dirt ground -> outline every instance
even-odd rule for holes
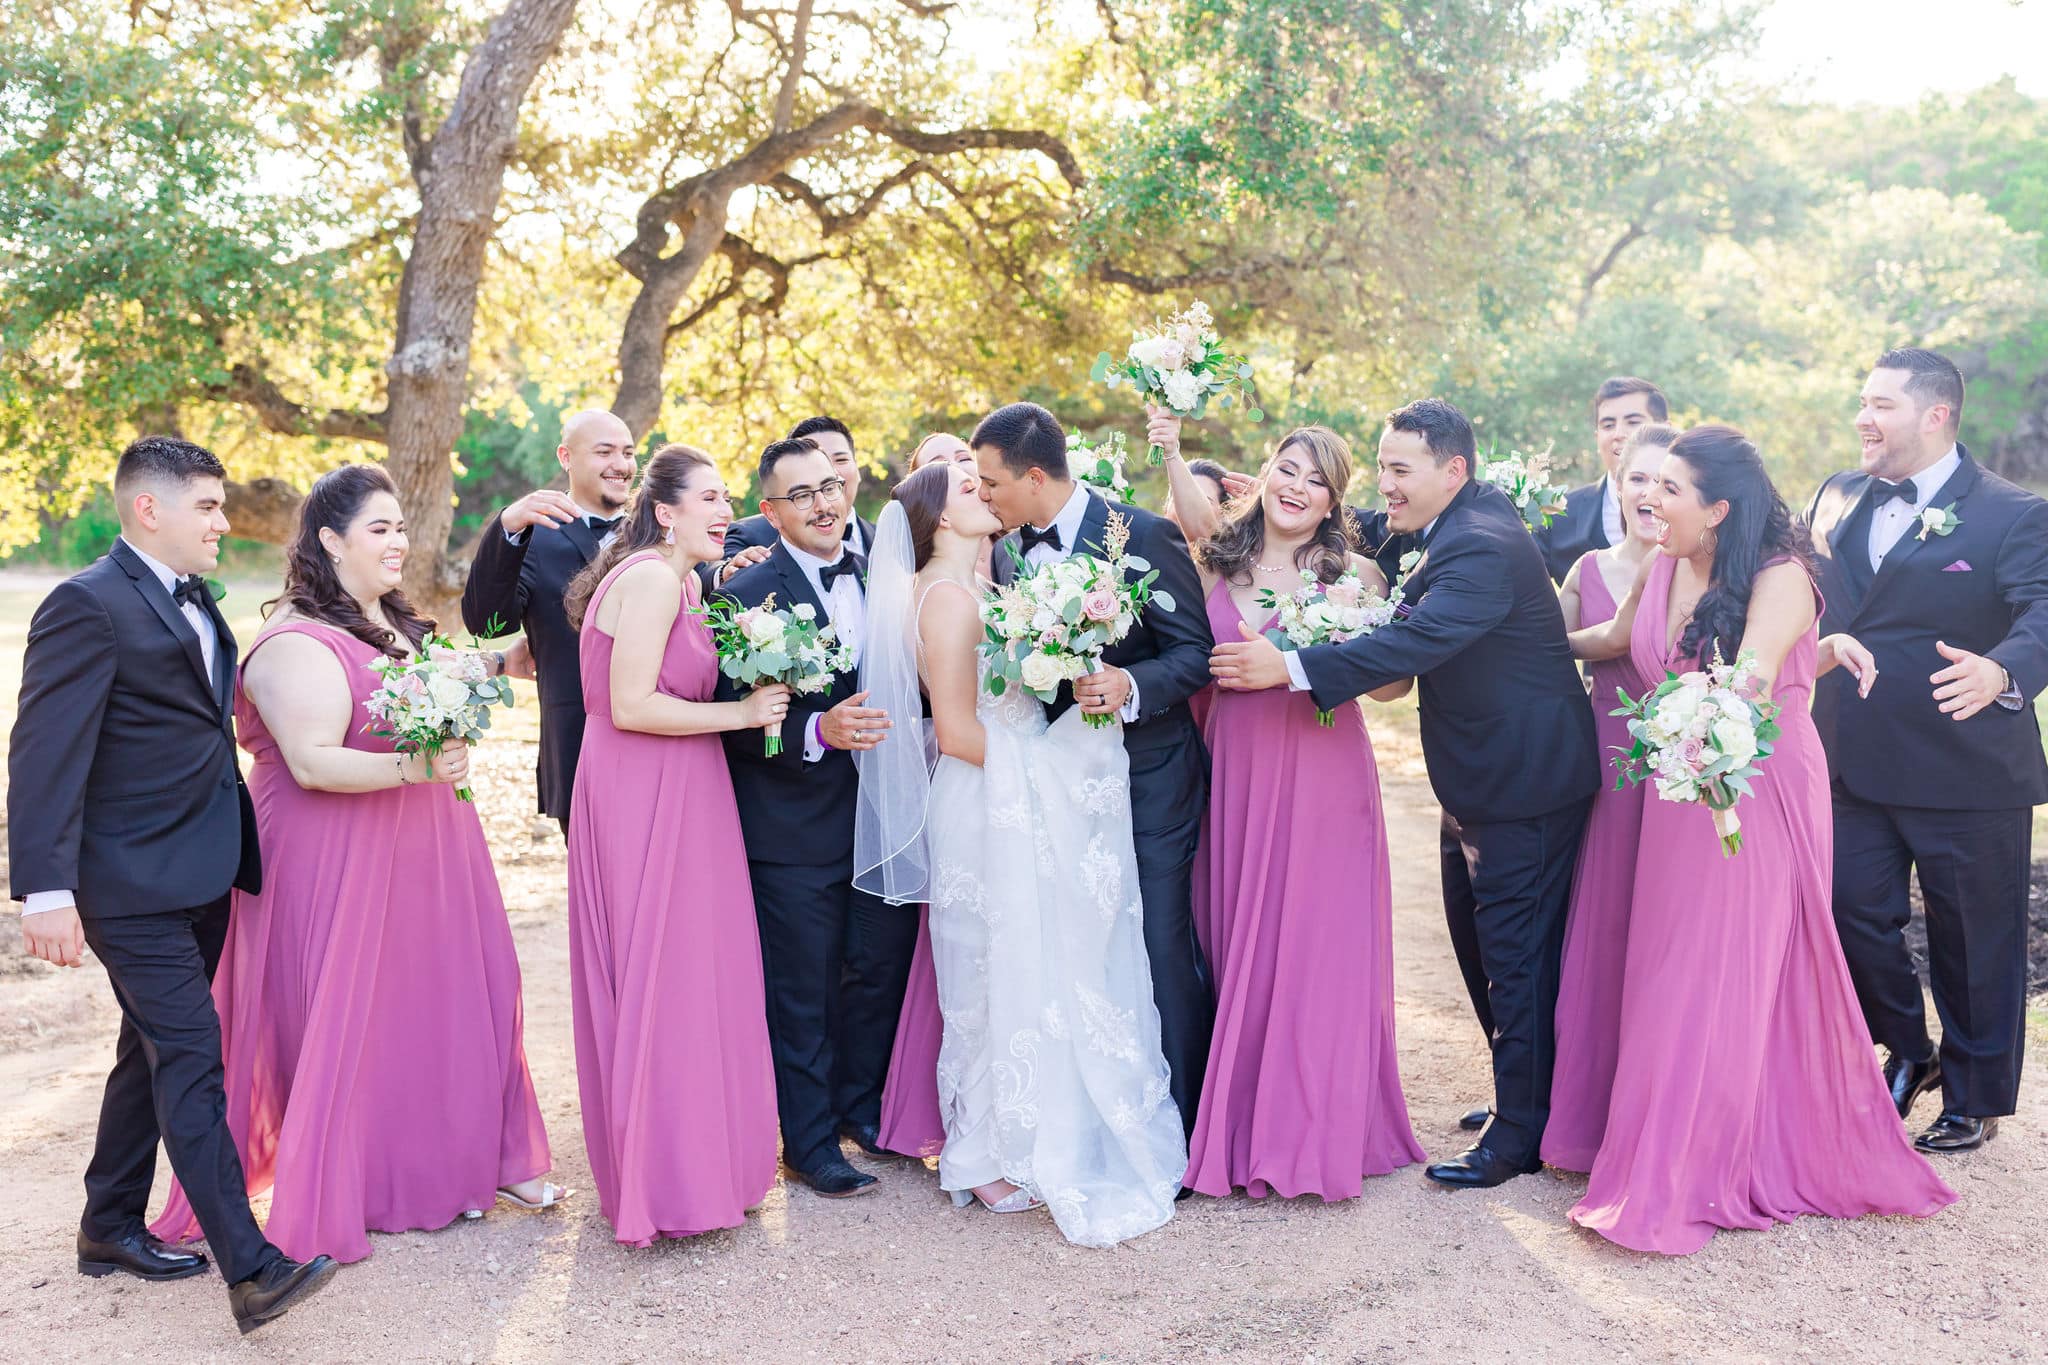
[[[528,1051],[563,1181],[581,1191],[561,1212],[501,1212],[441,1231],[376,1237],[371,1259],[345,1269],[321,1298],[249,1340],[236,1336],[216,1277],[161,1285],[77,1276],[70,1252],[100,1085],[110,1061],[116,1011],[97,967],[62,973],[21,957],[12,925],[0,934],[0,1287],[0,1360],[557,1361],[1187,1361],[2048,1359],[2048,1150],[2039,1011],[2022,1111],[1983,1152],[1941,1163],[1962,1201],[1931,1220],[1807,1221],[1761,1233],[1724,1233],[1693,1258],[1664,1259],[1623,1251],[1565,1222],[1584,1181],[1549,1171],[1483,1193],[1439,1190],[1413,1168],[1372,1182],[1358,1201],[1191,1199],[1165,1229],[1107,1253],[1066,1246],[1044,1216],[996,1217],[949,1207],[930,1172],[913,1163],[878,1163],[879,1191],[839,1203],[780,1185],[744,1228],[639,1251],[616,1246],[591,1194],[576,1105],[559,835],[529,816],[531,743],[506,739],[481,751],[478,787],[525,969]],[[1438,907],[1433,804],[1415,757],[1411,726],[1397,716],[1379,731],[1395,866],[1396,981],[1403,1079],[1419,1137],[1433,1155],[1460,1149],[1455,1114],[1487,1093],[1486,1052],[1461,990]]]

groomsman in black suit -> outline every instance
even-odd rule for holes
[[[1647,423],[1668,421],[1668,402],[1658,386],[1645,379],[1618,375],[1602,382],[1592,402],[1597,449],[1605,472],[1600,479],[1569,491],[1563,513],[1553,516],[1548,526],[1535,533],[1552,579],[1561,585],[1576,561],[1588,551],[1622,543],[1624,532],[1618,486],[1622,448],[1634,431]]]
[[[1553,1024],[1565,912],[1579,840],[1600,777],[1592,709],[1569,648],[1561,611],[1534,541],[1505,494],[1470,479],[1475,450],[1472,428],[1455,406],[1426,398],[1390,415],[1379,448],[1380,486],[1391,531],[1416,535],[1421,555],[1407,578],[1403,619],[1355,641],[1285,653],[1257,636],[1217,646],[1212,666],[1221,686],[1238,689],[1285,687],[1309,691],[1324,710],[1410,676],[1419,679],[1421,738],[1432,786],[1444,810],[1440,848],[1445,906],[1451,937],[1478,1018],[1492,1043],[1495,1112],[1472,1149],[1426,1168],[1431,1179],[1453,1186],[1491,1186],[1540,1167],[1539,1144],[1548,1115],[1554,1048]]]
[[[1157,569],[1156,589],[1171,593],[1176,609],[1149,608],[1126,637],[1103,653],[1104,669],[1061,688],[1060,699],[1047,709],[1053,719],[1077,702],[1085,713],[1120,716],[1130,765],[1131,807],[1147,951],[1174,1101],[1189,1132],[1195,1121],[1213,1025],[1214,995],[1208,966],[1194,932],[1191,876],[1209,787],[1209,757],[1186,703],[1207,681],[1207,656],[1212,644],[1198,575],[1179,529],[1163,517],[1120,503],[1114,509],[1130,527],[1129,551]],[[1065,433],[1051,412],[1033,403],[1013,403],[984,418],[972,436],[983,496],[1009,533],[995,548],[993,570],[999,583],[1012,580],[1018,555],[1033,567],[1078,553],[1102,554],[1112,505],[1069,476]]]
[[[829,415],[818,415],[797,422],[785,439],[810,439],[830,460],[836,477],[844,483],[847,508],[855,508],[862,478],[850,429],[842,420]],[[779,538],[774,526],[765,513],[737,520],[727,531],[723,552],[728,563],[737,562],[744,568],[761,561]],[[847,549],[865,560],[872,546],[868,525],[850,514],[842,527]]]
[[[2032,701],[2048,683],[2048,503],[1982,468],[1958,442],[1964,378],[1945,356],[1905,348],[1881,355],[1863,388],[1856,426],[1862,441],[1861,467],[1824,482],[1808,510],[1826,607],[1822,633],[1847,632],[1871,649],[1879,679],[1862,700],[1842,669],[1819,680],[1812,710],[1831,764],[1834,817],[1834,915],[1872,1038],[1890,1050],[1885,1073],[1902,1119],[1922,1092],[1940,1086],[1943,1112],[1915,1141],[1924,1152],[1976,1149],[2016,1107],[2024,1038],[2031,807],[2048,799],[2048,768]],[[1924,899],[1933,997],[1943,1031],[1938,1055],[1927,1031],[1921,985],[1902,936],[1910,915],[1907,876],[1916,869]]]
[[[130,444],[118,461],[114,489],[122,530],[108,554],[54,589],[34,613],[27,641],[18,711],[9,746],[8,828],[13,899],[25,901],[21,926],[28,952],[57,966],[79,966],[88,944],[106,969],[123,1014],[114,1063],[104,1094],[77,1244],[77,1268],[90,1277],[122,1272],[152,1281],[202,1274],[208,1257],[161,1242],[144,1227],[160,1137],[230,1288],[231,1309],[245,1334],[286,1312],[324,1286],[336,1267],[326,1255],[300,1265],[268,1243],[251,1215],[243,1171],[226,1121],[219,1025],[209,988],[227,933],[230,887],[260,891],[261,867],[253,810],[236,761],[232,703],[237,645],[202,576],[216,568],[224,516],[224,468],[212,453],[175,437],[149,436]]]
[[[760,932],[784,1164],[821,1196],[842,1197],[864,1192],[876,1179],[845,1161],[838,1140],[847,1136],[872,1157],[890,1156],[879,1144],[880,1101],[918,928],[917,914],[853,888],[853,844],[859,775],[852,754],[885,741],[893,718],[864,704],[856,669],[848,669],[825,693],[791,698],[781,755],[767,758],[760,730],[732,731],[725,738]],[[849,491],[830,457],[807,437],[772,442],[757,466],[763,514],[778,534],[764,561],[733,574],[722,593],[745,608],[772,598],[779,609],[808,603],[859,656],[865,615],[865,558],[850,549],[845,524],[856,520]],[[743,690],[721,676],[718,699],[737,700]],[[858,544],[873,545],[873,527],[859,523]]]
[[[509,653],[507,673],[535,678],[542,711],[536,791],[539,811],[567,829],[575,771],[585,720],[577,633],[569,624],[562,602],[568,583],[593,559],[627,507],[637,469],[636,445],[630,429],[610,411],[590,410],[574,414],[564,424],[557,457],[570,482],[567,493],[543,487],[510,504],[486,527],[464,588],[461,606],[465,627],[476,636],[525,632],[527,651]]]

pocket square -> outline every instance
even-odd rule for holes
[[[1946,573],[1966,573],[1972,571],[1972,566],[1965,560],[1960,559],[1945,567],[1942,571]]]

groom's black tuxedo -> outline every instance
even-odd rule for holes
[[[821,1157],[836,1155],[839,1127],[875,1125],[916,936],[917,915],[852,887],[858,773],[851,752],[827,749],[817,762],[805,762],[805,739],[814,718],[857,693],[857,671],[842,672],[827,692],[793,699],[782,727],[783,749],[774,759],[765,756],[762,730],[727,731],[723,736],[746,848],[759,928],[785,1161],[799,1171],[809,1170]],[[721,595],[744,607],[759,606],[772,595],[778,609],[809,603],[824,623],[831,613],[786,545],[778,539],[768,559],[732,576]],[[916,718],[891,717],[894,727],[885,743],[914,742]],[[718,699],[739,700],[745,691],[721,674]],[[862,522],[863,543],[872,545],[873,528]]]
[[[1135,721],[1122,728],[1129,759],[1134,842],[1143,902],[1144,932],[1173,1097],[1190,1132],[1195,1121],[1214,1016],[1213,985],[1193,928],[1192,871],[1208,797],[1209,757],[1186,702],[1209,681],[1208,658],[1212,645],[1198,574],[1179,531],[1165,518],[1119,503],[1113,509],[1130,527],[1129,552],[1147,561],[1158,574],[1153,589],[1171,594],[1176,610],[1149,607],[1125,638],[1104,652],[1105,662],[1128,671],[1136,688],[1139,707]],[[1072,552],[1103,555],[1112,505],[1091,495]],[[997,545],[992,568],[999,583],[1014,578],[1019,539],[1011,534]],[[1047,712],[1055,719],[1073,704],[1071,688],[1065,687]]]
[[[1489,486],[1467,483],[1422,539],[1422,555],[1404,583],[1409,615],[1366,637],[1300,651],[1299,662],[1319,708],[1330,710],[1381,686],[1413,676],[1419,680],[1421,741],[1433,789],[1446,812],[1440,847],[1447,921],[1475,1009],[1493,1045],[1497,1116],[1485,1134],[1486,1145],[1512,1162],[1534,1158],[1548,1116],[1555,1008],[1564,916],[1579,837],[1600,776],[1592,709],[1569,649],[1560,608],[1536,543],[1505,494]]]
[[[2048,770],[2032,700],[2048,683],[2048,503],[1985,470],[1961,449],[1959,466],[1927,506],[1952,509],[1960,522],[1947,537],[1908,530],[1872,572],[1868,552],[1875,504],[1864,473],[1841,473],[1824,482],[1807,510],[1826,608],[1821,632],[1848,632],[1874,653],[1879,678],[1863,700],[1844,669],[1818,679],[1812,711],[1831,765],[1835,819],[1834,910],[1846,957],[1873,1037],[1904,1057],[1923,1058],[1930,1050],[1920,984],[1901,934],[1910,916],[1907,874],[1916,865],[1926,904],[1932,990],[1943,1027],[1941,1064],[1946,1110],[1980,1117],[2014,1113],[2025,1027],[2027,903],[2032,806],[2048,800]],[[1960,724],[1939,711],[1928,676],[1948,666],[1935,641],[1989,657],[2008,671],[2022,701],[2014,710],[1992,705]]]
[[[236,762],[232,704],[237,646],[212,600],[202,605],[216,636],[215,664],[209,677],[198,636],[154,571],[118,539],[108,555],[53,589],[31,619],[9,759],[8,813],[11,895],[70,889],[89,944],[107,970],[123,1014],[114,1064],[104,1095],[81,1228],[89,1238],[110,1243],[142,1229],[160,1135],[228,1282],[250,1278],[277,1256],[250,1216],[243,1173],[226,1121],[218,1022],[208,988],[227,932],[230,887],[260,891],[261,867],[253,811]]]

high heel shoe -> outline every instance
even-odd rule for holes
[[[1004,1198],[994,1203],[990,1203],[971,1190],[955,1191],[948,1192],[956,1208],[964,1208],[973,1203],[979,1203],[988,1212],[996,1214],[1018,1213],[1041,1207],[1043,1201],[1031,1195],[1030,1190],[1020,1187]]]

